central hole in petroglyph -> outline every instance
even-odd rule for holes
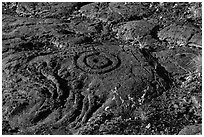
[[[99,62],[98,58],[97,58],[93,59],[94,64],[95,63],[98,63]]]

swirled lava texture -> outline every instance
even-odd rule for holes
[[[202,6],[198,3],[126,3],[112,3],[104,2],[98,3],[68,2],[63,3],[41,2],[21,3],[3,2],[2,25],[2,133],[10,135],[45,135],[52,134],[57,135],[61,134],[68,135],[75,134],[79,135],[104,134],[132,134],[136,135],[147,134],[157,135],[162,134],[200,134],[202,122],[202,96],[201,92],[202,86],[202,58],[201,19],[200,12]]]

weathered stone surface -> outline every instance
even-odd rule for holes
[[[90,3],[92,4],[88,4],[84,6],[83,5],[80,9],[80,12],[85,16],[92,18],[98,18],[103,21],[107,22],[108,20],[108,18],[110,14],[110,10],[108,8],[108,3]]]
[[[129,104],[129,100],[131,97],[133,106],[136,107],[147,101],[151,101],[151,97],[147,94],[154,93],[157,97],[157,93],[162,92],[164,89],[165,81],[156,74],[153,73],[151,66],[140,64],[145,62],[145,58],[141,57],[143,56],[140,52],[135,50],[134,52],[128,54],[120,50],[120,47],[106,43],[103,45],[91,46],[91,45],[83,49],[75,47],[71,50],[50,54],[37,56],[31,59],[22,66],[12,72],[20,71],[23,67],[24,71],[13,75],[20,77],[27,77],[25,84],[15,89],[19,97],[22,93],[25,96],[26,100],[22,99],[16,102],[8,102],[5,100],[5,106],[3,107],[5,111],[3,115],[9,118],[10,124],[12,128],[18,127],[19,129],[24,131],[25,125],[33,129],[37,128],[41,125],[48,124],[53,124],[57,126],[65,124],[74,124],[77,128],[81,122],[81,124],[87,122],[89,118],[94,117],[106,110],[115,112],[116,115],[120,115],[120,111],[118,109],[122,110],[121,106]],[[22,56],[16,55],[17,58],[13,58],[14,61],[20,65],[19,58],[22,59]],[[151,83],[155,80],[155,76],[159,78],[156,80],[161,82],[163,86],[159,86],[159,83]],[[4,67],[4,74],[8,65],[5,59]],[[141,100],[140,98],[146,94],[148,98]],[[68,69],[68,72],[62,73],[64,69]],[[55,72],[60,70],[60,76]],[[12,93],[9,95],[14,99]],[[72,78],[74,83],[70,83]],[[30,90],[26,89],[31,86]],[[10,55],[8,59],[12,59]],[[66,77],[66,79],[60,78],[62,77]],[[27,98],[31,98],[28,101]],[[10,89],[11,87],[6,88]]]
[[[202,21],[201,22],[202,18],[202,9],[200,3],[191,3],[191,7],[188,8],[188,13],[187,11],[188,15],[187,13],[187,18],[190,19],[199,21],[199,25]]]
[[[147,8],[145,7],[140,3],[130,3],[132,2],[128,3],[129,2],[125,3],[121,3],[123,2],[119,3],[113,2],[109,4],[110,9],[115,12],[121,15],[123,15],[121,16],[125,19],[138,19],[144,17],[146,17],[151,14],[149,9],[145,9]]]
[[[192,47],[202,48],[202,33],[200,32],[201,33],[197,33],[194,35],[192,37],[189,41],[188,45]]]
[[[174,75],[181,75],[186,74],[190,72],[196,72],[198,68],[198,63],[199,61],[195,58],[197,58],[201,55],[200,50],[193,49],[188,47],[179,47],[175,49],[171,49],[155,53],[160,63],[165,67],[168,72],[170,72]]]
[[[178,134],[182,128],[189,125],[202,123],[202,103],[200,102],[202,97],[202,74],[201,31],[190,22],[186,20],[190,25],[181,25],[175,24],[168,26],[161,31],[161,27],[167,23],[159,17],[161,13],[163,18],[169,15],[167,12],[176,9],[172,15],[174,19],[178,19],[175,12],[179,11],[178,15],[183,15],[182,11],[187,8],[187,4],[173,3],[169,4],[155,3],[48,3],[41,3],[3,3],[2,26],[2,108],[3,134],[18,134],[22,135],[27,134],[37,134],[41,135],[46,134],[156,134]],[[176,47],[169,49],[167,44],[172,42],[179,44],[179,42],[190,46]],[[181,11],[177,10],[182,7]],[[159,37],[156,36],[157,32]]]
[[[158,34],[159,39],[161,40],[165,40],[169,42],[170,43],[171,43],[181,46],[189,44],[187,43],[191,41],[192,37],[192,36],[199,38],[201,38],[197,35],[201,35],[199,34],[198,34],[201,30],[195,27],[187,25],[180,25],[175,24],[168,26],[161,30]],[[198,41],[192,41],[196,44],[201,44]],[[193,40],[195,40],[196,38],[193,38]],[[195,34],[196,36],[194,36]],[[199,41],[201,41],[200,39]]]
[[[123,25],[120,26],[118,30],[118,37],[125,41],[130,40],[132,40],[139,39],[139,38],[149,34],[152,29],[154,28],[155,24],[153,24],[147,21],[141,20],[139,21],[133,21],[127,22]]]
[[[67,17],[77,8],[80,3],[76,2],[75,3],[61,2],[62,3],[54,2],[45,2],[47,3],[41,2],[21,2],[16,5],[16,12],[19,16],[26,17],[33,17],[50,18],[60,18]]]
[[[137,3],[118,3],[112,2],[114,3],[92,3],[84,6],[80,8],[81,13],[88,17],[93,18],[97,18],[101,20],[106,22],[109,21],[114,22],[118,22],[124,20],[136,19],[140,19],[144,17],[144,16],[148,16],[150,13],[151,12],[142,5],[143,4]]]
[[[202,125],[190,125],[192,126],[187,126],[182,129],[179,133],[179,135],[202,135]]]

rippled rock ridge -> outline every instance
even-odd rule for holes
[[[99,3],[69,2],[2,2],[2,134],[7,135],[115,135],[188,135],[202,134],[202,24],[202,4],[198,2],[179,3],[133,2],[103,2]]]

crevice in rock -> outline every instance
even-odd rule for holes
[[[156,58],[155,58],[150,54],[152,53],[149,53],[146,49],[142,49],[140,50],[143,55],[146,59],[148,61],[149,65],[153,67],[158,75],[162,78],[163,78],[166,83],[166,88],[165,88],[166,90],[171,88],[171,86],[173,83],[173,79],[170,73],[160,64],[159,63]]]
[[[39,112],[32,121],[34,123],[36,123],[46,118],[47,116],[48,118],[48,115],[52,113],[52,109],[51,111],[50,108],[48,108],[44,110]]]
[[[150,35],[153,36],[151,37],[156,39],[159,40],[159,39],[157,34],[161,26],[158,25],[156,26],[151,30]]]

